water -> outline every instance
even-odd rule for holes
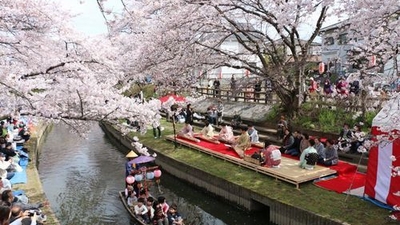
[[[55,125],[45,142],[40,157],[39,172],[43,185],[44,190],[55,213],[62,225],[107,224],[125,225],[134,223],[118,198],[118,191],[124,188],[124,170],[125,156],[113,146],[97,124],[93,124],[87,139],[83,139],[72,133],[63,125]],[[178,204],[179,210],[186,220],[186,225],[225,225],[266,224],[266,217],[259,213],[247,213],[226,202],[209,195],[169,175],[164,173],[161,180],[161,189],[169,204],[174,202]]]

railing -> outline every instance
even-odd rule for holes
[[[203,87],[197,87],[196,92],[206,96],[216,98],[223,99],[227,101],[253,102],[263,104],[276,104],[279,100],[275,94],[271,91],[267,91],[263,90],[259,92],[254,91],[254,89],[250,88],[243,90],[238,90],[234,91],[231,89],[218,89]]]
[[[318,93],[305,96],[306,102],[312,103],[315,108],[341,108],[350,111],[377,110],[381,109],[383,103],[390,99],[390,98],[386,96],[374,97],[366,97],[363,99],[361,95],[351,96],[342,97],[338,96],[333,97]],[[275,104],[281,101],[273,91],[265,90],[264,88],[259,92],[255,92],[254,89],[250,88],[243,90],[238,90],[234,91],[231,89],[217,89],[205,87],[196,87],[196,92],[202,95],[213,98],[217,98],[225,100],[229,102],[252,102],[262,104]]]

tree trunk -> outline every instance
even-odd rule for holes
[[[299,90],[298,88],[291,90],[278,86],[275,90],[278,97],[280,98],[283,110],[286,112],[289,117],[294,118],[296,117],[299,111],[300,107],[299,97],[298,96]]]

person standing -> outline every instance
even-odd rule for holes
[[[219,97],[220,91],[220,82],[216,77],[213,83],[214,91],[214,97]]]
[[[254,102],[259,102],[261,90],[262,88],[262,83],[258,77],[257,76],[256,81],[254,87]]]
[[[224,104],[223,106],[222,100],[218,100],[217,109],[217,125],[222,123],[223,114],[224,108]]]
[[[235,101],[237,101],[236,94],[236,80],[234,76],[234,74],[232,74],[230,82],[230,87],[232,95],[233,98],[234,96]]]
[[[160,121],[161,117],[158,113],[156,114],[155,114],[152,125],[153,129],[153,135],[155,139],[157,138],[161,138],[161,129],[160,124],[161,126]]]

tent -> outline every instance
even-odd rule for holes
[[[386,104],[373,120],[371,132],[378,144],[372,147],[369,152],[368,166],[367,169],[366,182],[364,194],[373,199],[390,206],[400,206],[400,169],[400,143],[400,95],[389,100]]]
[[[185,97],[171,94],[170,95],[166,95],[162,97],[161,97],[158,99],[162,102],[160,103],[163,103],[167,101],[171,98],[175,100],[175,102],[185,102],[186,98],[185,100]]]

